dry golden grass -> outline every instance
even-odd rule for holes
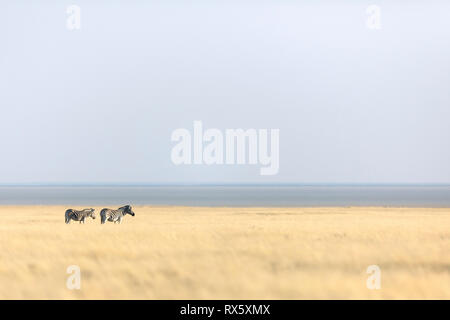
[[[126,216],[121,225],[112,224],[100,225],[99,217],[95,220],[88,219],[84,226],[74,222],[69,225],[64,224],[64,208],[60,206],[2,206],[0,210],[0,298],[5,299],[142,299],[244,299],[401,298],[450,298],[450,209],[368,208],[202,208],[176,207],[134,207],[136,217]],[[366,285],[366,267],[375,264],[381,268],[381,290],[367,290]],[[81,290],[66,289],[67,269],[69,265],[80,265],[82,278]]]

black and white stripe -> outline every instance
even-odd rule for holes
[[[102,209],[100,213],[101,219],[101,224],[103,224],[107,221],[113,222],[116,223],[121,223],[122,219],[126,214],[130,214],[131,216],[135,216],[135,214],[132,210],[131,206],[130,205],[126,205],[116,210],[106,208]]]
[[[71,220],[78,221],[81,223],[85,223],[85,221],[86,217],[90,217],[95,220],[95,212],[94,214],[95,209],[91,208],[87,208],[89,209],[78,210],[70,209],[66,210],[65,215],[65,224],[69,224]]]

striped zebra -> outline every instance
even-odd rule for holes
[[[78,221],[84,224],[85,222],[86,217],[90,217],[95,220],[95,212],[94,214],[95,209],[91,208],[87,209],[79,210],[70,209],[66,210],[65,215],[65,224],[69,224],[71,220]]]
[[[135,214],[132,210],[132,208],[130,205],[126,205],[116,210],[106,208],[102,209],[100,213],[101,219],[101,224],[103,224],[107,221],[108,221],[116,223],[118,222],[120,224],[122,220],[122,219],[126,214],[130,214],[131,216],[135,216]]]

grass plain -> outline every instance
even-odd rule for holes
[[[136,217],[126,216],[121,225],[110,223],[101,226],[97,208],[97,220],[88,219],[84,225],[74,222],[68,225],[64,224],[64,206],[0,206],[0,299],[419,299],[450,299],[450,209],[362,207],[316,208],[227,208],[165,207],[133,206]],[[381,270],[381,290],[369,290],[366,286],[368,265],[378,265]],[[69,290],[66,286],[69,265],[78,265],[81,271],[81,290]]]

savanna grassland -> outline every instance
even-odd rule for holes
[[[68,225],[64,223],[64,206],[1,206],[0,211],[0,299],[320,299],[379,298],[396,299],[423,298],[450,299],[450,209],[373,208],[216,208],[172,207],[133,207],[136,217],[126,216],[121,225],[110,223],[101,226],[97,208],[97,220],[88,219],[84,226],[75,221]],[[369,290],[366,286],[368,265],[378,265],[381,269],[381,290]],[[81,270],[81,290],[70,290],[66,287],[67,269],[71,265],[78,265]]]

